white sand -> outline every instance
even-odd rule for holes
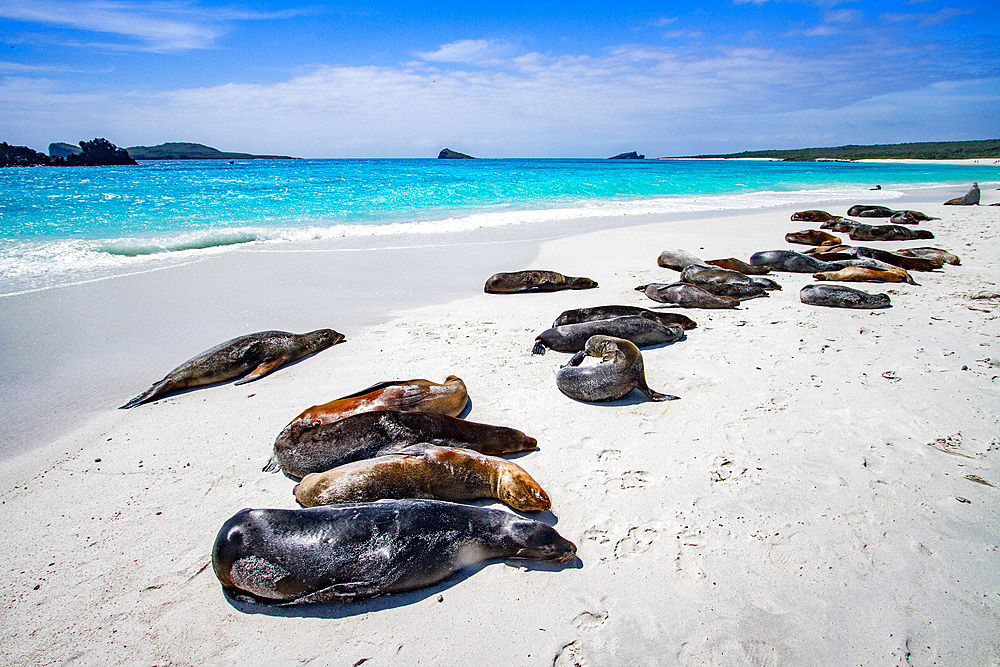
[[[774,274],[785,289],[730,311],[683,310],[700,325],[679,343],[643,353],[650,387],[682,397],[666,404],[635,399],[604,406],[572,402],[557,391],[553,376],[568,354],[529,355],[532,339],[565,308],[615,303],[654,306],[632,287],[677,276],[654,263],[660,249],[684,248],[707,259],[786,247],[784,233],[816,225],[789,222],[790,209],[601,231],[544,243],[535,257],[495,254],[462,283],[476,285],[465,298],[402,310],[389,322],[346,332],[350,340],[254,383],[197,390],[124,412],[103,404],[69,435],[5,463],[0,484],[3,629],[0,656],[5,664],[293,664],[590,664],[997,664],[1000,654],[1000,489],[968,480],[973,474],[1000,487],[1000,207],[942,207],[939,199],[905,204],[943,219],[921,224],[938,236],[931,242],[870,244],[887,249],[931,244],[960,254],[963,265],[913,275],[920,285],[861,285],[864,290],[891,294],[891,310],[861,311],[808,307],[797,300],[809,274]],[[540,517],[579,546],[577,564],[566,568],[498,562],[475,568],[430,589],[358,603],[277,610],[228,603],[212,571],[209,552],[219,526],[241,507],[295,507],[290,479],[260,472],[279,429],[302,409],[383,380],[422,377],[439,381],[452,372],[466,381],[474,404],[468,419],[516,427],[539,439],[539,450],[516,459],[552,496],[553,510]],[[599,290],[503,296],[481,294],[481,282],[495,270],[532,267],[593,277]],[[155,278],[163,291],[182,295],[189,278],[216,276],[204,262],[181,273],[159,272]],[[144,367],[115,369],[115,378],[130,377],[122,403],[167,371]],[[334,300],[326,316],[296,310],[287,329],[341,325]],[[290,259],[274,253],[264,262],[281,283]],[[223,321],[255,306],[240,302],[225,313],[195,313]],[[152,317],[158,305],[150,302],[134,318]]]

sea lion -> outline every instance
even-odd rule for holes
[[[593,307],[567,310],[560,314],[553,323],[552,327],[630,315],[638,315],[652,319],[664,325],[675,324],[685,329],[692,329],[697,327],[696,322],[687,316],[678,313],[668,312],[658,312],[635,306],[615,305]]]
[[[207,385],[241,377],[235,384],[240,385],[263,377],[281,366],[344,341],[346,336],[331,329],[320,329],[309,333],[297,334],[280,331],[264,331],[238,337],[222,343],[190,359],[172,370],[161,380],[139,395],[122,405],[119,409],[128,409],[182,389]]]
[[[850,240],[859,241],[906,241],[920,239],[931,239],[935,236],[928,230],[912,229],[899,225],[873,225],[857,224],[848,232]]]
[[[839,219],[821,224],[820,228],[823,230],[828,230],[840,233],[848,233],[856,226],[861,223],[845,218],[839,218]]]
[[[761,285],[756,284],[752,282],[744,283],[709,283],[698,283],[696,286],[716,296],[734,298],[741,301],[753,298],[768,297],[767,289]]]
[[[834,235],[820,230],[809,229],[797,232],[787,233],[784,238],[789,243],[813,246],[836,245],[842,243],[842,239]]]
[[[751,298],[768,296],[766,292],[768,288],[746,275],[740,272],[715,266],[697,265],[690,265],[681,272],[681,281],[694,284],[717,296],[724,296],[743,300]]]
[[[961,265],[960,258],[956,255],[938,248],[926,247],[902,249],[895,250],[897,254],[905,256],[926,258],[936,262],[938,261],[953,265]]]
[[[758,286],[768,291],[774,291],[782,289],[781,285],[772,279],[761,276],[753,275],[748,276],[753,284]]]
[[[813,273],[819,271],[835,270],[839,267],[829,262],[824,262],[808,255],[788,250],[773,250],[758,252],[751,256],[750,261],[751,265],[763,265],[770,266],[772,270],[802,273]]]
[[[645,380],[642,355],[636,346],[623,339],[606,336],[593,336],[587,342],[584,350],[574,355],[567,365],[557,372],[556,381],[559,390],[574,399],[587,402],[601,402],[621,399],[637,389],[654,401],[676,400],[680,397],[659,393],[649,388]],[[587,356],[600,358],[602,362],[594,366],[578,367]]]
[[[494,274],[485,282],[484,292],[494,294],[504,294],[530,292],[549,292],[570,289],[575,290],[597,288],[599,283],[587,277],[570,277],[554,271],[534,270]]]
[[[769,273],[770,269],[765,266],[754,266],[735,258],[727,258],[723,259],[707,260],[706,264],[736,271],[748,276],[757,275],[763,275]]]
[[[526,471],[515,463],[462,448],[445,447],[422,443],[396,453],[346,464],[324,472],[308,474],[292,489],[297,501],[305,507],[356,502],[368,502],[391,498],[427,498],[452,501],[461,501],[495,498],[520,511],[548,510],[552,506],[548,495]]]
[[[800,301],[805,304],[832,307],[872,309],[889,307],[891,305],[889,295],[885,294],[872,294],[844,286],[811,284],[803,287],[800,291]]]
[[[211,565],[227,596],[265,604],[278,605],[352,601],[422,588],[440,582],[467,565],[497,558],[537,559],[566,564],[574,559],[577,547],[548,526],[504,510],[433,500],[405,499],[289,510],[277,509],[243,509],[223,524],[214,543]]]
[[[940,268],[943,262],[925,257],[916,257],[904,255],[897,252],[893,252],[862,246],[852,248],[851,252],[857,257],[867,257],[909,270],[926,271],[931,271]]]
[[[376,410],[414,411],[457,416],[463,412],[469,401],[465,383],[458,376],[450,375],[440,384],[423,379],[383,382],[360,391],[320,405],[315,405],[304,411],[288,424],[284,430],[316,426],[325,423],[330,423],[357,413]]]
[[[687,266],[694,264],[703,264],[704,262],[699,258],[683,250],[677,249],[673,250],[665,250],[661,252],[656,263],[661,267],[668,268],[678,271],[682,271]]]
[[[927,215],[919,211],[911,210],[902,210],[894,212],[889,221],[894,224],[918,224],[921,222],[938,219]]]
[[[896,267],[888,270],[884,270],[855,266],[848,266],[836,271],[814,273],[813,278],[820,281],[859,282],[905,282],[911,284],[917,284],[904,268]]]
[[[639,315],[630,315],[604,320],[597,320],[575,324],[564,325],[547,329],[536,337],[532,353],[537,355],[544,354],[547,348],[562,352],[575,352],[583,349],[588,339],[596,335],[612,336],[628,340],[640,347],[644,347],[674,342],[684,337],[684,329],[678,325],[662,325],[658,321]]]
[[[790,217],[790,221],[796,221],[817,222],[821,223],[841,219],[841,216],[836,216],[821,210],[806,210],[793,213]]]
[[[896,211],[883,206],[875,205],[855,205],[848,210],[847,215],[859,217],[880,218],[887,218],[892,216]]]
[[[974,182],[971,188],[964,196],[948,200],[943,204],[948,205],[978,205],[980,202],[980,195],[981,195],[978,183]]]
[[[538,441],[516,429],[467,421],[453,417],[419,412],[371,411],[356,414],[334,422],[313,427],[283,431],[275,441],[273,455],[262,471],[275,473],[279,468],[289,476],[300,478],[309,473],[325,471],[350,462],[397,452],[409,446],[423,442],[439,445],[461,447],[492,455],[508,454],[535,449]]]
[[[837,270],[847,267],[858,267],[881,270],[889,270],[900,267],[878,260],[866,257],[855,257],[844,259],[833,260],[828,262],[838,268],[832,270]]]
[[[698,286],[688,283],[679,282],[670,284],[653,283],[636,287],[636,291],[641,291],[652,300],[682,307],[718,309],[719,308],[736,308],[740,302],[735,298],[714,295]]]

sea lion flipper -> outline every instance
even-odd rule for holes
[[[580,351],[574,354],[568,362],[566,366],[576,367],[580,365],[587,356],[587,352],[585,351]]]
[[[403,380],[394,380],[390,381],[386,381],[375,384],[371,386],[348,395],[342,396],[334,400],[341,400],[359,397],[365,394],[389,387],[407,383],[409,381]]]
[[[272,455],[262,469],[262,472],[276,473],[280,470],[280,466],[277,459],[276,455],[272,454]]]
[[[118,409],[128,409],[152,400],[157,397],[162,393],[168,382],[168,377],[156,383],[144,392],[135,397],[123,405]]]
[[[279,605],[277,606],[295,606],[301,604],[332,602],[351,602],[376,596],[384,589],[375,582],[363,581],[359,582],[339,583]]]
[[[276,357],[276,358],[265,360],[252,371],[244,377],[233,384],[237,385],[241,385],[261,378],[280,367],[285,361],[285,357]]]
[[[680,397],[674,395],[664,394],[646,387],[647,388],[639,388],[651,401],[656,401],[679,400]]]
[[[534,355],[545,355],[546,347],[540,339],[536,339],[533,347],[531,353]]]

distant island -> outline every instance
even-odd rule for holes
[[[259,155],[244,153],[220,151],[212,147],[196,143],[184,142],[169,142],[154,146],[133,146],[126,149],[130,156],[138,160],[190,160],[225,159],[229,160],[242,159],[295,159],[289,156],[271,155]]]
[[[645,155],[639,154],[635,151],[630,152],[618,154],[607,159],[626,160],[640,160],[645,159]]]
[[[877,159],[959,159],[992,158],[1000,157],[1000,139],[986,140],[901,143],[897,144],[851,145],[832,147],[798,149],[745,151],[738,153],[686,156],[705,159],[716,158],[766,158],[782,160],[819,160],[823,159],[844,160]]]
[[[24,146],[13,146],[0,141],[0,167],[39,166],[93,166],[136,165],[135,161],[125,149],[119,148],[104,138],[96,138],[91,141],[81,141],[78,148],[68,144],[55,144],[55,146],[65,146],[58,155],[47,155]]]
[[[474,157],[469,155],[452,150],[448,148],[445,148],[440,151],[438,155],[438,159],[475,159]]]

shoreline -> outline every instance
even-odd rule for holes
[[[406,273],[380,284],[374,306],[360,284],[314,285],[330,272],[323,254],[228,253],[225,259],[117,281],[114,299],[163,318],[155,340],[142,312],[130,312],[131,324],[111,323],[94,286],[84,298],[49,292],[51,313],[72,305],[94,321],[74,343],[117,335],[131,353],[141,340],[159,359],[118,361],[122,403],[186,357],[272,317],[290,331],[338,325],[338,313],[354,312],[358,327],[345,342],[246,386],[227,384],[181,394],[124,412],[105,405],[73,431],[3,467],[3,554],[11,572],[1,585],[8,638],[0,651],[10,662],[158,660],[177,664],[310,660],[357,664],[480,661],[546,665],[572,656],[596,664],[643,662],[655,654],[688,664],[719,659],[797,664],[836,654],[846,662],[911,660],[963,665],[1000,660],[1000,567],[997,490],[965,478],[971,473],[1000,486],[1000,442],[996,441],[1000,334],[996,323],[999,238],[990,207],[947,207],[914,197],[901,202],[943,219],[920,224],[939,237],[928,243],[960,254],[963,265],[914,275],[920,285],[860,285],[866,291],[891,293],[894,307],[881,312],[804,307],[796,296],[811,275],[778,273],[782,291],[729,311],[681,310],[699,323],[683,342],[643,352],[650,387],[682,396],[669,404],[627,400],[608,406],[577,404],[557,392],[553,376],[566,354],[529,355],[531,340],[563,309],[605,303],[656,306],[632,288],[639,283],[674,280],[677,273],[655,266],[660,249],[684,248],[708,259],[784,247],[783,233],[816,225],[788,221],[789,207],[686,218],[697,225],[651,219],[547,239],[502,242],[489,253],[419,249],[357,253],[352,270],[359,275],[465,261],[426,280],[425,295]],[[277,613],[228,604],[206,560],[217,526],[241,507],[294,507],[289,479],[259,472],[278,430],[303,408],[384,380],[423,376],[436,382],[452,372],[466,380],[473,406],[468,419],[518,428],[539,439],[539,450],[517,459],[551,494],[554,508],[542,518],[579,546],[579,563],[565,570],[495,562],[423,590],[349,605],[325,605]],[[484,295],[481,284],[492,272],[532,267],[594,277],[599,289],[534,295]],[[192,311],[185,297],[210,284],[214,301]],[[178,314],[198,321],[196,335],[168,328]],[[356,299],[347,311],[327,295],[331,287]],[[926,243],[873,243],[887,249]],[[286,295],[305,288],[294,307]]]

